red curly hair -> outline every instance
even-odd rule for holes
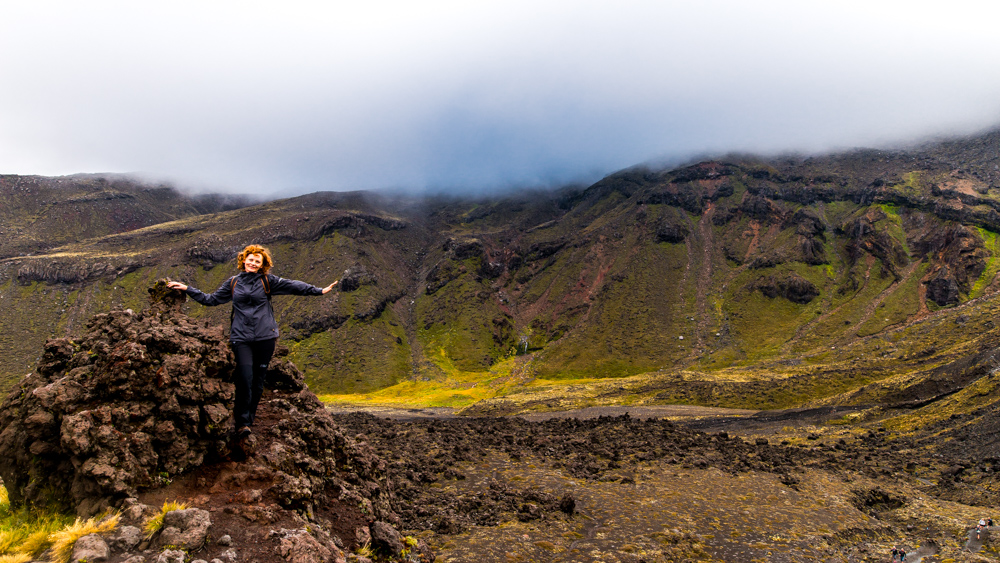
[[[244,263],[247,257],[252,254],[260,254],[262,257],[262,265],[259,270],[260,273],[267,274],[273,265],[273,260],[268,249],[260,245],[252,244],[245,247],[239,254],[237,258],[238,268],[240,270],[245,271]]]

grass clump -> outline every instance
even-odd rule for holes
[[[371,545],[370,541],[359,547],[358,546],[355,553],[359,556],[368,558],[372,558],[374,555],[374,550]]]
[[[68,563],[72,555],[76,541],[82,537],[92,534],[110,533],[117,528],[119,521],[119,515],[115,514],[100,520],[93,518],[82,521],[78,518],[71,524],[49,535],[49,539],[52,543],[51,548],[51,563]]]
[[[16,510],[11,507],[7,491],[4,487],[0,486],[0,563],[25,562],[35,558],[52,545],[51,535],[71,523],[70,517],[53,510],[24,507]]]
[[[147,538],[150,538],[162,529],[165,515],[171,511],[188,509],[186,504],[175,501],[170,501],[164,503],[157,514],[144,523],[143,529],[146,534]]]

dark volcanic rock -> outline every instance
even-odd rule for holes
[[[230,442],[233,356],[221,327],[195,322],[179,311],[185,294],[167,289],[163,280],[150,290],[152,305],[140,313],[122,309],[94,316],[84,337],[50,339],[36,372],[26,377],[8,396],[0,411],[0,473],[14,503],[59,501],[87,516],[217,461],[247,459],[248,474],[256,475],[261,496],[274,500],[282,509],[309,512],[335,506],[364,507],[372,521],[395,522],[399,519],[391,509],[392,488],[385,480],[385,462],[370,449],[343,435],[320,401],[305,386],[301,372],[285,359],[288,350],[280,346],[269,373],[273,388],[259,415],[270,420],[259,436],[256,431],[247,444]],[[182,542],[165,533],[165,543],[195,547],[199,537]]]
[[[173,296],[140,313],[122,309],[95,316],[88,325],[89,333],[78,339],[49,339],[37,371],[20,382],[0,408],[0,473],[13,501],[66,500],[83,513],[93,513],[114,500],[134,496],[138,488],[155,486],[165,475],[181,473],[226,453],[226,437],[230,424],[232,354],[221,327],[195,323],[176,312],[184,294],[169,291]],[[162,287],[151,290],[153,296],[166,297]]]
[[[852,264],[860,260],[863,255],[867,253],[881,260],[884,267],[888,269],[893,275],[898,277],[898,269],[908,264],[909,260],[906,250],[900,241],[893,237],[890,231],[893,222],[881,208],[871,208],[863,215],[847,221],[838,228],[838,232],[845,236],[849,239],[846,248],[850,260]]]
[[[204,237],[193,244],[184,252],[188,262],[210,268],[215,265],[227,262],[231,260],[235,261],[240,249],[238,247],[225,244],[221,237],[215,235]]]
[[[427,283],[425,291],[427,295],[432,295],[449,282],[461,276],[466,270],[463,265],[457,265],[447,259],[435,265],[429,272],[426,278]]]
[[[681,243],[686,239],[690,232],[689,228],[685,225],[681,223],[669,222],[665,222],[659,226],[656,232],[656,242]]]
[[[114,278],[138,269],[141,265],[134,262],[115,263],[98,261],[81,262],[71,261],[63,261],[27,260],[22,263],[16,274],[17,279],[20,284],[25,285],[35,282],[42,282],[66,284],[76,284],[104,277]]]
[[[458,240],[449,238],[444,245],[444,250],[448,251],[452,251],[456,259],[461,260],[472,257],[480,257],[484,256],[485,250],[483,243],[478,239],[474,239]]]
[[[959,302],[959,287],[955,278],[947,268],[940,268],[933,278],[926,282],[927,288],[927,298],[942,306],[951,304],[955,304]]]
[[[927,296],[941,306],[958,303],[960,293],[968,293],[985,268],[989,259],[989,253],[985,248],[982,240],[974,230],[963,225],[953,225],[946,229],[932,231],[917,241],[914,246],[918,254],[925,256],[930,255],[940,262],[936,270],[932,272],[927,283]]]
[[[795,303],[804,304],[808,303],[819,295],[819,290],[809,281],[796,274],[792,273],[784,276],[775,275],[762,277],[751,284],[750,289],[759,291],[769,298],[783,297]]]
[[[342,277],[339,284],[340,291],[345,292],[355,291],[366,285],[373,285],[377,284],[377,279],[362,266],[357,266],[347,270]]]
[[[407,528],[432,529],[441,534],[457,534],[475,525],[490,526],[517,519],[523,522],[574,517],[578,503],[571,493],[534,486],[522,488],[495,475],[486,486],[448,492],[447,481],[460,476],[454,467],[463,462],[485,464],[508,455],[513,459],[528,459],[590,482],[608,481],[633,482],[632,466],[641,461],[662,460],[667,463],[717,467],[731,473],[754,470],[787,474],[807,460],[810,454],[803,449],[751,443],[699,433],[660,419],[638,420],[625,415],[584,420],[555,418],[542,422],[530,422],[515,417],[438,419],[395,422],[360,413],[335,416],[339,425],[362,436],[389,462],[388,471],[395,485],[394,507]]]

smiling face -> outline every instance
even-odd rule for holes
[[[244,260],[243,267],[244,270],[251,273],[255,273],[260,269],[264,262],[262,254],[254,253],[246,256]]]
[[[267,274],[273,265],[273,260],[267,248],[256,244],[252,244],[247,246],[238,254],[236,262],[238,269],[245,272]]]

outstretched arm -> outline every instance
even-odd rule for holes
[[[176,281],[171,281],[166,284],[170,288],[186,292],[192,299],[203,305],[210,306],[216,306],[228,302],[232,300],[232,286],[231,282],[232,278],[228,278],[213,294],[206,294],[195,288]]]
[[[332,290],[339,280],[334,282],[323,288],[317,287],[303,281],[287,279],[268,274],[268,279],[271,284],[271,293],[274,295],[320,295],[325,294]]]

